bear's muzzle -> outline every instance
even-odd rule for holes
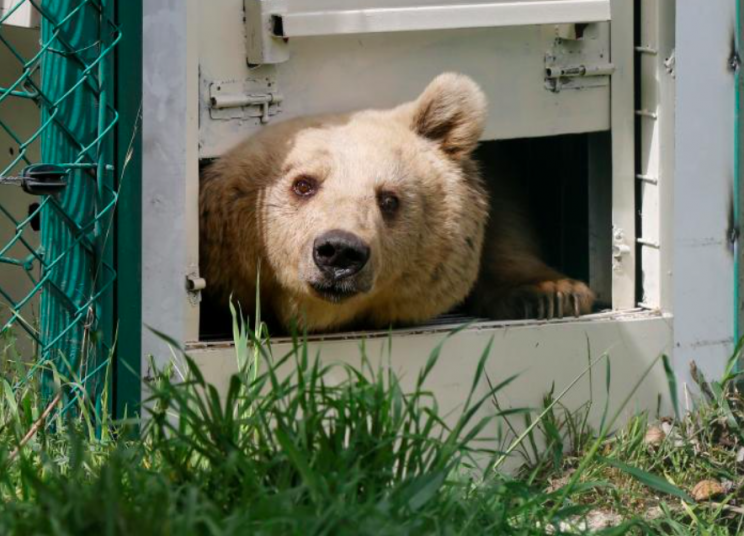
[[[311,282],[312,288],[324,299],[333,302],[339,302],[358,293],[364,289],[359,288],[355,277],[368,263],[371,251],[369,246],[361,238],[350,232],[341,230],[330,230],[315,238],[313,245],[313,260],[321,275],[321,280]]]

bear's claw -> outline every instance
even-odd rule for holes
[[[563,279],[556,281],[546,281],[521,287],[514,292],[515,301],[521,302],[521,309],[524,319],[547,319],[562,318],[570,314],[577,317],[590,312],[594,301],[594,293],[584,283],[569,279]]]

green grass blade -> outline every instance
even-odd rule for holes
[[[676,379],[676,375],[673,370],[669,359],[667,355],[662,355],[662,360],[663,366],[670,392],[670,398],[675,415],[676,420],[679,421],[680,419],[678,397],[678,388]]]
[[[286,455],[300,474],[311,495],[315,501],[320,502],[322,496],[320,483],[317,477],[312,471],[308,462],[302,452],[298,449],[296,444],[292,441],[287,432],[281,427],[277,427],[274,432],[277,441],[284,451]]]
[[[663,478],[633,466],[623,463],[618,460],[598,457],[599,460],[628,474],[644,485],[657,491],[670,495],[675,496],[689,503],[696,502],[684,491]]]
[[[607,356],[604,354],[593,361],[557,396],[541,413],[512,443],[507,450],[498,457],[489,467],[489,472],[496,470],[503,464],[511,453],[523,443],[526,438],[528,438],[532,431],[562,398],[600,361]]]

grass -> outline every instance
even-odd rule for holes
[[[599,455],[582,468],[577,482],[603,482],[607,484],[595,487],[580,499],[583,504],[590,505],[594,513],[617,518],[643,520],[643,531],[652,534],[692,534],[723,535],[744,533],[744,415],[744,398],[737,387],[740,376],[735,370],[742,349],[740,344],[730,360],[723,378],[716,381],[707,381],[692,363],[692,374],[702,395],[690,398],[693,403],[681,417],[652,418],[646,413],[636,415],[617,433],[602,440]],[[536,468],[540,473],[539,480],[561,484],[569,475],[573,476],[586,457],[588,449],[584,446],[549,464],[544,462]],[[567,416],[566,421],[575,420],[575,416]]]
[[[698,378],[704,395],[686,417],[659,422],[661,433],[649,438],[649,416],[639,415],[615,434],[609,434],[615,416],[606,415],[604,426],[594,432],[588,425],[589,404],[574,413],[561,406],[559,394],[547,394],[542,411],[504,410],[496,403],[509,378],[495,386],[479,365],[469,393],[463,393],[463,410],[453,426],[447,426],[433,393],[426,389],[427,376],[437,364],[441,345],[433,350],[412,391],[405,392],[392,369],[372,366],[361,347],[359,367],[343,366],[343,382],[328,380],[333,368],[308,355],[308,348],[300,339],[286,356],[271,356],[260,323],[252,331],[237,320],[234,327],[240,373],[232,378],[228,392],[222,399],[186,355],[151,381],[148,421],[92,422],[91,400],[78,399],[76,417],[60,418],[56,412],[29,437],[45,408],[33,383],[13,392],[14,379],[26,371],[12,354],[12,341],[5,340],[0,403],[0,534],[212,535],[255,534],[739,534],[744,517],[740,504],[744,453],[744,400],[736,389],[733,368],[717,383]],[[490,450],[476,439],[495,422],[513,433],[502,449]],[[524,466],[516,476],[501,473],[499,465],[507,451],[523,456]],[[695,486],[705,480],[720,484],[720,494],[695,502]],[[476,397],[476,386],[489,384],[487,395]],[[547,441],[546,449],[537,449],[539,435]],[[598,529],[602,516],[611,522]]]

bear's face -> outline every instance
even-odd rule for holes
[[[355,117],[343,125],[302,129],[297,132],[276,181],[267,190],[263,213],[265,222],[267,251],[271,264],[283,266],[275,272],[282,286],[295,292],[337,304],[355,297],[371,298],[399,279],[402,274],[415,268],[421,235],[428,226],[426,211],[437,212],[437,199],[444,198],[442,179],[450,165],[438,163],[437,150],[401,122],[391,120],[385,114],[370,112]]]
[[[210,260],[205,264],[207,280],[225,296],[243,285],[245,294],[252,292],[246,282],[254,278],[257,260],[262,261],[262,278],[271,294],[268,298],[276,315],[287,326],[294,320],[310,330],[338,327],[358,319],[378,324],[426,319],[446,311],[464,299],[476,279],[488,203],[477,172],[469,157],[481,134],[485,115],[485,98],[471,79],[449,74],[438,77],[417,100],[390,110],[368,110],[345,115],[303,118],[270,125],[216,162],[202,189],[202,246]],[[234,251],[232,258],[215,259],[217,247]],[[222,242],[218,247],[210,236],[219,236]]]

